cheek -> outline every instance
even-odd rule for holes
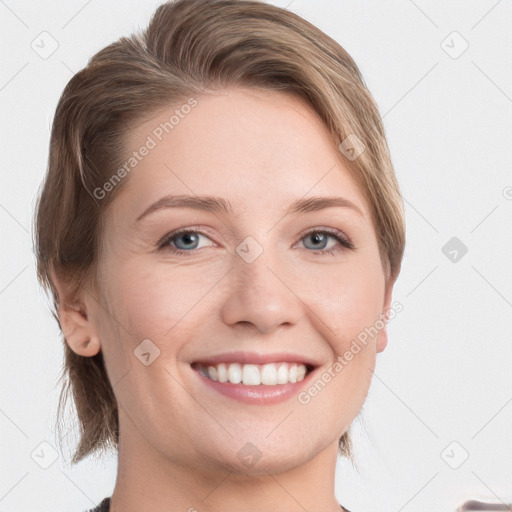
[[[304,285],[300,296],[306,297],[305,303],[313,313],[309,317],[321,333],[332,350],[332,360],[323,368],[318,377],[299,397],[300,404],[309,404],[306,408],[308,415],[322,414],[325,422],[333,428],[342,431],[357,414],[367,395],[376,361],[375,339],[376,333],[374,327],[383,308],[385,284],[384,275],[379,259],[370,254],[366,257],[345,265],[341,264],[335,271],[332,267],[328,270],[319,268],[308,276],[308,286]]]
[[[201,303],[207,299],[208,294],[222,278],[226,271],[219,267],[214,268],[210,265],[206,268],[196,264],[183,264],[179,266],[162,263],[152,265],[134,260],[117,271],[113,277],[118,312],[123,318],[133,336],[140,340],[148,338],[158,343],[174,339],[172,346],[178,350],[180,338],[195,326],[193,322],[194,317],[201,308]]]
[[[108,313],[103,314],[102,331],[105,343],[104,351],[110,382],[116,383],[115,394],[119,403],[133,419],[138,417],[158,418],[158,405],[166,402],[178,404],[183,401],[181,388],[169,374],[175,375],[174,359],[201,325],[194,318],[195,310],[207,292],[220,279],[212,272],[200,272],[192,265],[184,265],[178,268],[163,264],[149,265],[136,258],[109,270],[107,290]],[[148,351],[152,362],[146,367],[140,358]],[[147,400],[149,395],[155,400]]]
[[[384,274],[380,264],[380,259],[376,258],[371,253],[364,257],[341,263],[339,265],[319,266],[308,273],[308,279],[302,279],[300,283],[301,289],[299,295],[308,306],[327,326],[322,332],[336,351],[345,350],[347,345],[366,328],[372,326],[378,319],[383,307],[385,284]]]

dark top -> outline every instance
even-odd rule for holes
[[[109,512],[110,506],[110,497],[105,497],[102,501],[98,506],[93,509],[88,510],[87,512]],[[341,506],[343,512],[350,512],[349,510],[345,508],[340,505],[340,508]]]
[[[110,497],[105,497],[98,506],[93,509],[88,510],[87,512],[109,512],[110,506]]]

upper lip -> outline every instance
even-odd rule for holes
[[[319,363],[309,357],[289,352],[270,353],[264,354],[255,352],[243,351],[236,351],[234,352],[228,352],[211,356],[195,359],[192,364],[216,365],[222,363],[262,364],[284,362],[294,362],[315,367],[319,366]]]

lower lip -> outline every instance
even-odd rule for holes
[[[218,382],[204,376],[200,371],[193,369],[194,372],[204,384],[223,395],[247,404],[252,404],[263,405],[279,403],[283,402],[298,394],[302,388],[310,381],[312,375],[316,370],[311,371],[304,379],[298,382],[278,385],[248,385]]]

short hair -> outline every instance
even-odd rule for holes
[[[400,269],[405,241],[403,204],[394,172],[380,114],[355,62],[343,47],[319,29],[293,12],[256,0],[177,0],[162,4],[157,8],[145,30],[119,39],[96,53],[82,69],[71,78],[60,97],[52,124],[47,172],[37,201],[34,228],[38,280],[53,297],[53,315],[61,328],[58,315],[59,298],[51,272],[64,279],[75,294],[85,285],[97,283],[97,265],[104,234],[104,213],[123,186],[123,180],[98,202],[93,191],[107,182],[122,164],[126,138],[132,128],[166,106],[183,103],[192,96],[233,87],[249,87],[291,94],[305,101],[319,116],[340,148],[351,137],[360,142],[364,150],[357,158],[342,157],[369,204],[387,284],[395,281]],[[65,355],[61,379],[65,379],[60,395],[57,417],[63,417],[63,409],[71,393],[79,422],[80,438],[72,459],[76,463],[99,450],[118,448],[119,434],[117,402],[107,375],[102,352],[92,357],[83,357],[72,351],[63,337]],[[339,439],[339,454],[353,460],[350,427]]]

